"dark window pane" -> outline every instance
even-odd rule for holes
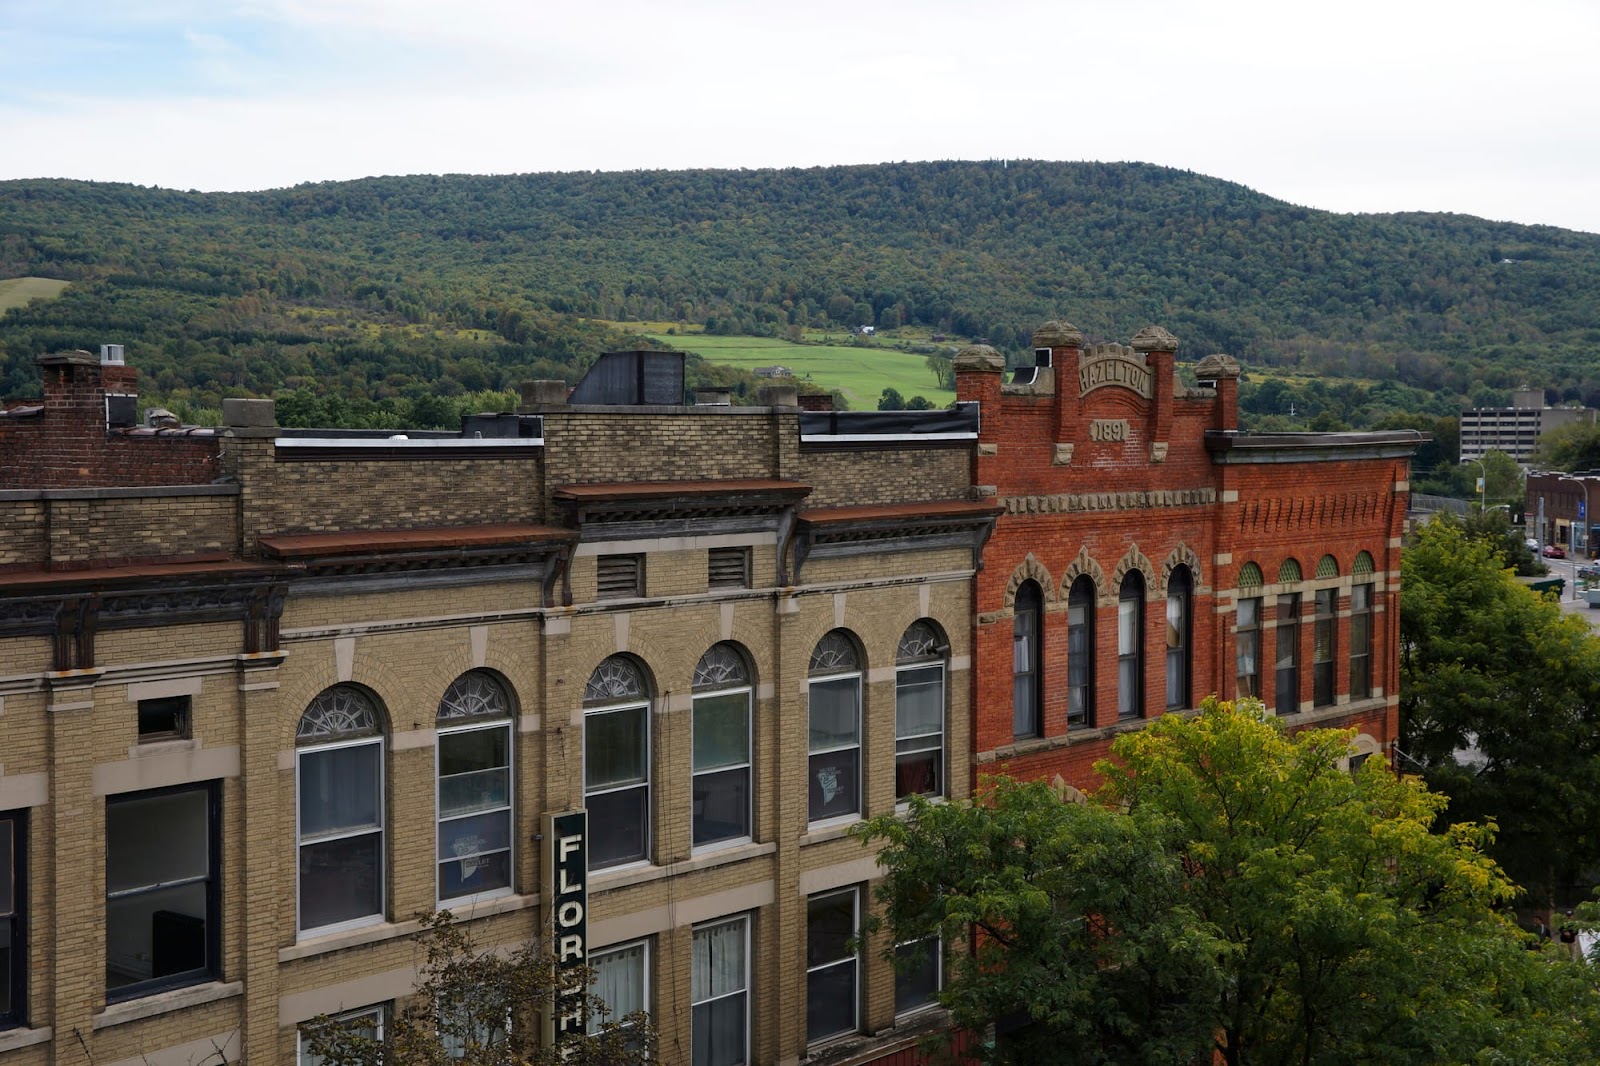
[[[896,799],[903,799],[912,795],[942,795],[941,776],[943,754],[942,747],[930,750],[898,755],[896,759]]]
[[[830,1036],[854,1031],[856,1027],[856,963],[852,960],[810,972],[807,978],[807,1041],[816,1041]]]
[[[648,837],[648,786],[589,796],[587,800],[590,830],[590,867],[597,868],[645,859]]]
[[[694,1006],[692,1013],[692,1066],[742,1066],[746,1061],[746,996],[742,993]]]
[[[10,819],[0,820],[0,915],[10,915],[15,909],[14,823]]]
[[[693,764],[695,771],[749,763],[749,717],[750,695],[747,691],[723,695],[695,697],[693,705]]]
[[[852,957],[848,942],[855,934],[855,907],[856,895],[853,890],[809,899],[807,919],[807,967],[813,967]]]
[[[904,1013],[933,1003],[939,987],[939,954],[937,938],[930,939],[896,946],[897,961],[903,965],[914,965],[913,969],[902,971],[900,966],[896,966],[895,987],[896,1013]]]
[[[201,882],[107,900],[106,979],[108,992],[149,980],[207,969],[207,912],[209,885]]]
[[[859,810],[859,748],[850,748],[811,756],[809,762],[809,818],[814,821],[855,813]]]
[[[382,913],[381,847],[383,833],[377,832],[354,837],[303,845],[299,853],[300,929],[309,930]]]
[[[502,725],[490,728],[440,734],[438,742],[439,774],[444,777],[509,765],[509,726]]]
[[[750,799],[749,790],[750,772],[748,766],[734,769],[694,775],[693,781],[693,845],[700,846],[726,840],[744,838],[750,835]]]
[[[184,696],[139,700],[137,706],[137,732],[140,739],[162,739],[188,736],[191,696]]]
[[[506,851],[439,863],[438,892],[439,898],[444,900],[507,888],[510,884],[510,851]]]
[[[590,789],[647,781],[647,710],[643,705],[614,711],[587,714],[585,718],[585,786]]]
[[[449,817],[509,806],[509,768],[502,767],[457,774],[441,778],[439,782],[439,812],[441,817]]]
[[[823,681],[814,681],[809,684],[809,750],[813,752],[857,743],[859,736],[860,677],[847,677]]]
[[[1038,645],[1038,607],[1035,601],[1040,597],[1032,582],[1023,584],[1016,597],[1013,634],[1014,720],[1014,734],[1018,736],[1035,736],[1039,730]]]
[[[302,836],[379,827],[380,823],[379,767],[381,747],[376,743],[343,748],[302,751],[299,763],[300,829]]]

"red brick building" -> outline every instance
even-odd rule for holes
[[[1034,334],[1037,367],[1003,382],[1004,360],[987,347],[966,348],[955,360],[959,399],[980,404],[981,420],[974,482],[1004,507],[976,580],[974,772],[1053,778],[1087,789],[1114,736],[1166,711],[1195,707],[1207,694],[1254,695],[1296,722],[1357,729],[1352,758],[1386,752],[1397,734],[1398,580],[1409,459],[1421,437],[1416,432],[1251,434],[1237,429],[1238,363],[1226,356],[1209,356],[1194,367],[1200,387],[1185,387],[1175,374],[1176,338],[1160,327],[1142,329],[1128,345],[1087,346],[1071,324],[1051,321]]]

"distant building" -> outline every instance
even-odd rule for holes
[[[1541,435],[1556,427],[1574,422],[1593,422],[1597,411],[1586,408],[1554,408],[1546,406],[1542,390],[1520,390],[1515,393],[1512,406],[1507,408],[1479,408],[1463,411],[1460,420],[1460,461],[1479,460],[1490,450],[1505,452],[1523,466],[1529,465]]]
[[[752,371],[756,376],[766,378],[778,378],[793,377],[792,369],[779,365],[758,367]]]

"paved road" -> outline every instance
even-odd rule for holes
[[[1576,592],[1577,585],[1575,572],[1577,567],[1586,564],[1586,559],[1545,559],[1544,563],[1550,568],[1551,576],[1560,576],[1567,582],[1562,599],[1562,607],[1565,612],[1575,614],[1585,619],[1596,633],[1600,635],[1600,608],[1589,608],[1581,593]]]

